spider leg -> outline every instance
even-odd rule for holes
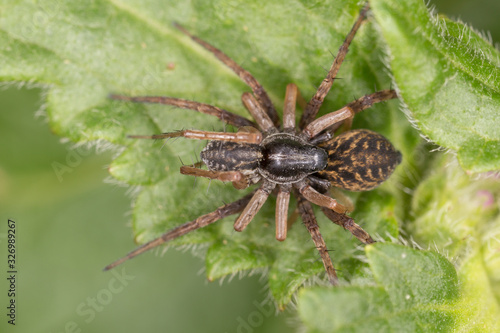
[[[297,195],[298,201],[298,206],[303,222],[310,234],[315,245],[319,252],[323,262],[329,280],[332,285],[338,285],[338,278],[331,259],[327,249],[326,244],[320,232],[311,204],[307,201],[307,199],[300,195]]]
[[[317,113],[330,89],[344,59],[348,51],[349,46],[358,30],[365,19],[366,19],[369,8],[367,3],[361,10],[359,15],[351,30],[345,39],[338,52],[325,79],[322,82],[314,95],[309,102],[304,112],[300,121],[300,128],[302,129],[314,119]]]
[[[255,98],[251,93],[246,92],[242,94],[241,99],[243,103],[246,108],[250,113],[257,123],[259,127],[263,132],[267,132],[271,133],[277,131],[277,127],[276,127],[271,119],[262,107],[260,103]]]
[[[346,106],[336,111],[329,113],[311,122],[304,128],[302,132],[302,136],[308,140],[313,138],[327,128],[335,124],[345,120],[353,117],[355,113],[350,107]]]
[[[115,100],[131,101],[137,103],[149,103],[170,105],[185,109],[194,110],[199,112],[217,117],[224,122],[237,127],[248,126],[256,127],[256,124],[245,118],[220,108],[207,104],[177,98],[158,96],[135,96],[135,97],[113,94],[108,97]]]
[[[343,126],[343,131],[348,131],[350,129],[354,115],[370,107],[374,104],[392,99],[397,98],[397,94],[395,90],[384,90],[369,94],[368,94],[348,104],[339,110],[325,115],[309,123],[303,130],[304,136],[309,139],[311,144],[318,144],[329,140],[333,137],[334,133],[339,127]]]
[[[174,23],[175,27],[188,36],[194,41],[209,51],[223,63],[231,69],[235,73],[250,87],[260,103],[263,107],[275,126],[279,126],[279,117],[267,93],[260,83],[248,72],[240,66],[232,59],[220,50],[190,33],[178,23]]]
[[[188,175],[198,177],[202,177],[219,180],[223,182],[232,182],[234,187],[237,189],[243,189],[249,187],[249,181],[245,175],[238,171],[216,171],[206,170],[191,166],[185,166],[180,167],[180,173],[184,175]]]
[[[344,214],[340,214],[334,211],[324,207],[321,207],[322,212],[333,222],[338,225],[348,230],[360,241],[365,244],[371,244],[375,242],[368,233],[364,230],[357,224],[356,224],[352,218],[347,216]]]
[[[179,131],[159,134],[151,135],[129,135],[128,138],[143,139],[160,139],[178,137],[182,137],[190,139],[206,140],[227,141],[241,143],[259,144],[262,140],[262,134],[259,132],[252,132],[242,131],[234,133],[224,132],[213,132],[197,130],[181,130]]]
[[[276,206],[276,239],[279,241],[285,241],[287,234],[287,227],[288,229],[287,220],[288,210],[290,198],[290,186],[280,185],[277,197]]]
[[[188,222],[168,231],[161,236],[144,244],[120,259],[110,264],[104,268],[105,271],[109,270],[126,261],[155,247],[193,231],[206,226],[219,220],[242,211],[252,197],[253,193],[252,193],[232,203],[219,207],[213,212],[201,216],[192,221]]]
[[[383,90],[370,94],[368,94],[346,105],[346,107],[350,107],[356,114],[366,109],[371,107],[373,104],[397,98],[398,97],[396,91],[387,89],[388,90]]]
[[[343,214],[348,211],[347,207],[339,203],[334,199],[326,195],[322,194],[309,185],[305,181],[301,181],[293,185],[300,193],[304,198],[313,203],[319,206],[328,208],[333,210],[338,213]]]
[[[234,229],[239,232],[243,231],[251,221],[263,205],[274,188],[276,184],[266,181],[261,185],[261,186],[255,193],[249,202],[240,215],[236,220],[234,224]]]
[[[347,196],[338,188],[336,187],[331,187],[330,189],[329,187],[328,195],[336,199],[345,206],[348,212],[352,212],[356,209],[355,208],[353,201]],[[319,192],[324,194],[327,192],[323,192],[319,191]]]
[[[298,88],[295,84],[291,83],[287,85],[283,111],[283,128],[285,132],[293,133],[295,130],[295,114],[298,95],[299,93]]]
[[[350,107],[356,114],[366,109],[371,107],[373,104],[397,98],[397,94],[395,90],[384,90],[373,93],[365,95],[350,103],[345,106]],[[334,125],[327,129],[330,132],[335,132],[341,125],[342,127],[341,131],[344,132],[350,130],[352,123],[353,116],[342,122]]]

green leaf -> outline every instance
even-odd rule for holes
[[[460,162],[464,169],[473,172],[482,172],[500,169],[500,127],[498,123],[500,104],[500,52],[468,26],[429,13],[423,1],[417,0],[400,1],[396,0],[370,0],[374,15],[387,44],[387,51],[393,76],[401,97],[418,127],[429,139],[443,147],[456,151]]]
[[[443,257],[431,251],[420,251],[393,244],[375,244],[366,247],[369,265],[375,277],[376,285],[349,286],[338,288],[317,288],[305,289],[299,293],[299,314],[307,328],[307,332],[447,332],[453,327],[456,315],[454,308],[459,295],[457,275],[453,266]]]
[[[498,235],[500,231],[500,219],[498,201],[500,194],[500,183],[495,177],[473,180],[448,158],[438,158],[434,163],[431,174],[420,184],[413,198],[412,207],[415,218],[408,226],[409,231],[418,243],[424,246],[431,246],[448,255],[456,265],[461,283],[462,297],[459,306],[461,314],[458,327],[467,327],[469,331],[498,331],[500,328],[497,319],[500,315],[500,262],[498,258]]]

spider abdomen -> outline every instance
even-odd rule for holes
[[[260,145],[254,144],[242,144],[233,142],[217,141],[210,141],[200,154],[202,160],[210,171],[233,171],[256,170],[262,157],[261,149]]]
[[[379,134],[372,131],[361,129],[363,130],[354,130],[341,134],[321,146],[328,151],[328,163],[325,169],[319,172],[321,176],[329,180],[334,186],[351,191],[366,191],[374,188],[386,180],[392,173],[397,165],[401,162],[402,156],[386,138]]]

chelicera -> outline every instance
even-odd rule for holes
[[[201,162],[180,168],[182,174],[230,182],[239,190],[255,184],[261,184],[254,192],[238,200],[220,207],[216,210],[168,231],[161,236],[141,246],[105,268],[110,269],[152,248],[195,230],[206,226],[230,215],[240,213],[234,224],[235,231],[243,231],[252,220],[272,192],[277,193],[276,217],[276,240],[285,241],[287,234],[287,215],[291,191],[297,196],[298,210],[320,254],[330,283],[336,286],[338,279],[324,240],[320,233],[311,203],[320,206],[323,213],[332,221],[348,230],[364,244],[374,243],[372,238],[346,214],[352,209],[350,204],[342,204],[327,195],[331,186],[351,191],[367,191],[379,185],[387,179],[401,161],[401,155],[385,137],[369,130],[350,130],[350,125],[355,114],[370,107],[375,103],[392,99],[397,97],[395,90],[382,90],[362,97],[335,111],[315,119],[318,111],[331,87],[356,32],[366,18],[368,8],[366,4],[341,47],[326,77],[304,109],[298,128],[294,125],[296,104],[302,100],[295,83],[287,86],[281,127],[278,115],[267,93],[254,77],[221,51],[177,25],[177,28],[213,54],[223,63],[234,71],[251,89],[253,93],[245,92],[242,96],[242,102],[256,122],[214,106],[176,98],[151,96],[135,97],[112,95],[113,99],[135,102],[167,104],[212,115],[238,128],[236,133],[189,130],[153,135],[134,135],[130,138],[160,139],[175,137],[210,140],[201,153]],[[200,168],[204,164],[208,169]]]

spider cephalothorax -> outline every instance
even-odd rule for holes
[[[135,102],[168,104],[213,115],[238,128],[238,132],[234,133],[188,130],[147,136],[137,135],[129,137],[156,139],[176,137],[211,140],[201,153],[201,162],[194,165],[181,167],[182,174],[232,182],[236,188],[241,189],[259,183],[259,188],[249,195],[171,230],[133,251],[123,258],[107,266],[109,269],[147,250],[192,231],[210,224],[232,214],[240,213],[234,224],[235,231],[242,231],[249,224],[273,190],[277,189],[276,222],[276,238],[281,241],[286,240],[288,207],[291,191],[298,197],[298,210],[321,256],[330,282],[336,285],[337,276],[315,218],[310,202],[320,206],[328,218],[347,229],[365,244],[373,243],[373,239],[346,214],[351,209],[327,195],[329,187],[333,186],[352,191],[364,191],[374,188],[386,180],[401,161],[401,155],[385,137],[368,130],[350,130],[350,125],[355,114],[379,102],[398,97],[394,90],[385,90],[366,95],[336,111],[314,119],[329,90],[356,32],[366,17],[369,6],[365,6],[343,44],[325,79],[307,105],[297,128],[295,124],[295,108],[299,94],[296,84],[288,84],[281,127],[278,115],[266,92],[256,79],[218,49],[190,34],[177,24],[179,29],[212,53],[246,82],[254,93],[245,92],[242,96],[243,103],[254,119],[255,123],[235,114],[210,105],[175,98],[154,96],[134,97],[113,94],[110,98]],[[339,135],[333,135],[337,131],[344,132]],[[199,168],[204,164],[208,170]]]

